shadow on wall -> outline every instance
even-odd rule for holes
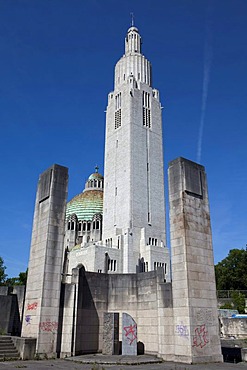
[[[78,297],[76,321],[75,328],[76,328],[75,335],[75,355],[78,355],[88,353],[94,353],[98,352],[99,348],[99,318],[86,276],[85,275],[85,268],[82,266],[79,271],[79,278]]]
[[[0,328],[1,334],[5,334],[17,336],[20,336],[21,332],[21,322],[20,318],[18,302],[17,295],[15,294],[10,294],[8,295],[0,295]]]

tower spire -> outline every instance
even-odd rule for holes
[[[134,25],[134,13],[132,12],[130,13],[131,19],[131,27],[135,26]]]

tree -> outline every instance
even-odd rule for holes
[[[5,275],[6,266],[4,264],[4,259],[3,261],[2,257],[0,257],[0,285],[3,285],[5,282],[7,275],[6,273]]]
[[[6,279],[5,284],[3,285],[11,286],[22,285],[26,285],[28,269],[27,268],[26,272],[21,272],[19,273],[19,277],[14,277]]]
[[[217,290],[247,290],[247,249],[231,249],[227,257],[220,262],[215,266],[216,284]]]

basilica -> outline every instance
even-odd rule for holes
[[[124,343],[123,348],[131,350],[140,343],[145,353],[155,355],[165,360],[189,363],[222,362],[220,344],[211,227],[206,174],[203,166],[181,157],[169,162],[168,175],[169,215],[172,275],[170,269],[170,255],[167,246],[162,119],[159,91],[153,87],[150,63],[142,53],[141,35],[133,23],[125,36],[125,52],[115,65],[114,88],[108,95],[106,114],[104,175],[100,174],[98,166],[88,178],[83,191],[68,202],[68,168],[55,163],[40,175],[36,196],[26,291],[23,313],[22,340],[24,344],[32,339],[34,353],[40,357],[67,357],[91,353],[104,353],[106,343],[110,354],[120,354],[120,342]],[[133,337],[129,342],[126,317],[131,318]],[[109,325],[108,317],[119,317],[119,326]],[[109,350],[109,338],[112,346]]]

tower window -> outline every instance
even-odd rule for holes
[[[115,112],[115,129],[119,128],[120,126],[121,128],[121,109],[119,109],[119,110]]]
[[[109,258],[108,261],[108,271],[116,271],[117,269],[117,261],[115,260],[113,260]]]
[[[118,93],[115,97],[115,129],[119,128],[120,126],[121,128],[121,93]]]
[[[144,91],[143,92],[143,126],[148,127],[146,128],[151,128],[151,118],[150,101],[150,94]]]

